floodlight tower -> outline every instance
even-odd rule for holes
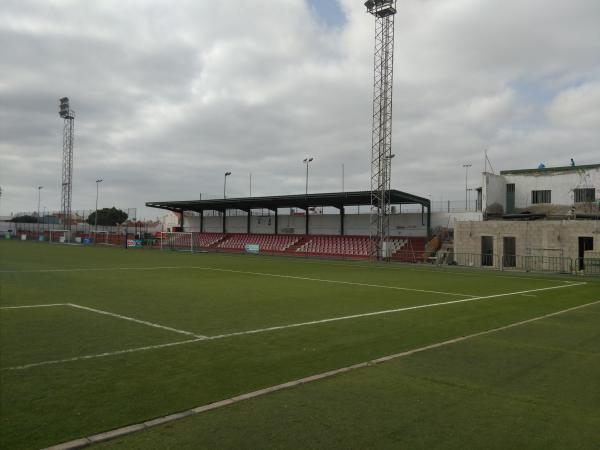
[[[375,17],[374,76],[373,112],[372,121],[371,175],[371,225],[372,257],[383,258],[387,256],[387,243],[389,235],[389,215],[391,211],[390,198],[391,161],[393,156],[391,152],[392,122],[393,55],[394,45],[394,17],[396,13],[396,0],[369,0],[364,3],[368,12]]]
[[[71,216],[72,194],[73,160],[74,123],[74,112],[70,108],[69,97],[64,97],[60,99],[59,116],[64,119],[63,134],[62,174],[62,185],[61,208],[65,228],[71,230]]]

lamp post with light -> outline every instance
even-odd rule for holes
[[[97,190],[96,195],[95,216],[95,224],[94,229],[95,227],[94,234],[94,243],[96,243],[97,239],[97,235],[98,209],[99,186],[99,185],[102,181],[103,183],[103,179],[97,179],[96,182],[96,186]]]
[[[38,191],[38,198],[37,217],[37,229],[38,239],[39,241],[40,227],[40,205],[41,195],[41,191],[43,188],[43,186],[39,186],[37,187]]]
[[[310,162],[312,162],[314,158],[312,157],[308,157],[303,160],[303,163],[307,164],[306,165],[306,174],[305,191],[305,195],[309,194],[308,193],[308,184],[309,166]]]

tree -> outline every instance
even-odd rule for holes
[[[126,221],[128,217],[128,214],[121,210],[114,207],[110,208],[105,208],[97,210],[98,216],[97,224],[103,226],[114,226],[122,223]],[[94,212],[88,216],[87,221],[88,224],[93,225],[96,223],[96,212]]]
[[[38,217],[31,215],[23,215],[21,216],[16,216],[14,217],[9,221],[17,223],[38,223]]]

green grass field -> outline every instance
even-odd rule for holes
[[[506,273],[240,255],[175,253],[1,241],[0,246],[0,382],[1,449],[40,448],[163,416],[308,376],[600,301],[600,281],[589,278]],[[250,449],[367,448],[540,448],[599,449],[600,445],[600,307],[598,303],[547,318],[454,343],[235,404],[102,444],[97,447],[149,449],[246,448]]]

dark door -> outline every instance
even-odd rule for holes
[[[579,258],[578,259],[579,263],[578,264],[579,270],[585,270],[585,263],[584,259],[585,251],[593,250],[593,237],[579,237],[579,250],[578,254]]]
[[[515,185],[516,184],[512,183],[506,185],[506,213],[509,214],[514,212],[515,202]]]
[[[516,241],[515,237],[503,237],[503,267],[516,267]]]
[[[481,236],[481,266],[493,266],[493,244],[494,240],[493,236]]]

